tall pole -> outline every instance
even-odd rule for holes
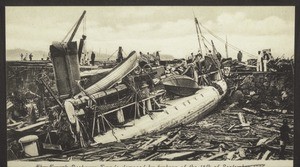
[[[195,21],[196,29],[198,41],[200,54],[202,55],[202,51],[200,39],[198,28],[199,27],[197,18],[195,17],[194,16]]]
[[[197,22],[197,23],[201,37],[203,38],[201,38],[203,43],[203,44],[205,47],[206,55],[208,51],[209,50],[205,44],[204,37],[202,33],[200,25],[198,21]]]

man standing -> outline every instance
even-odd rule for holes
[[[91,62],[92,66],[94,66],[95,60],[95,54],[92,50],[91,57]]]
[[[263,66],[264,70],[262,71],[267,72],[267,64],[269,61],[270,60],[269,55],[266,51],[263,51]]]
[[[30,62],[31,61],[32,61],[33,56],[31,52],[29,55]]]
[[[241,51],[239,51],[237,55],[238,62],[242,62],[242,56],[243,56]]]
[[[123,56],[122,51],[123,51],[121,46],[120,45],[118,52],[117,61],[116,59],[117,63],[118,63],[122,62],[123,58]]]
[[[257,64],[257,71],[262,71],[262,60],[261,51],[258,51]]]
[[[284,154],[287,142],[289,142],[289,138],[290,128],[289,128],[287,119],[284,119],[283,122],[283,124],[280,128],[280,145],[281,149],[280,147],[279,159],[284,159]]]
[[[155,57],[155,63],[156,65],[160,65],[160,58],[159,51],[157,51]]]
[[[21,56],[21,61],[22,61],[24,56],[21,52],[20,58]]]
[[[26,53],[24,59],[22,60],[25,60],[26,62],[28,54],[29,53]]]

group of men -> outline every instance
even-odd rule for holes
[[[96,56],[94,52],[92,51],[90,59],[87,57],[88,51],[87,54],[84,54],[84,57],[80,59],[79,57],[79,61],[80,65],[90,65],[94,66],[95,64],[95,58]]]
[[[268,71],[267,65],[269,61],[273,59],[271,52],[271,49],[264,49],[266,50],[258,51],[257,64],[257,71],[261,71],[266,72]],[[241,51],[240,50],[237,54],[237,58],[238,62],[242,62],[243,55]]]
[[[139,53],[142,61],[149,63],[156,64],[154,65],[159,65],[160,63],[160,56],[159,52],[161,51],[157,51],[153,54],[150,54],[148,51],[147,54],[145,54],[140,51]]]
[[[32,53],[29,54],[29,57],[27,52],[24,57],[23,53],[20,54],[21,61],[26,61],[28,56],[29,58],[29,60],[32,61],[33,57]]]
[[[262,51],[258,51],[257,64],[257,71],[261,71],[265,72],[269,71],[267,69],[267,63],[274,58],[272,56],[270,52],[271,51],[263,50]]]

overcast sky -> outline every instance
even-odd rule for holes
[[[49,45],[54,41],[61,41],[67,33],[79,18],[83,11],[86,10],[86,24],[87,48],[93,51],[111,54],[120,46],[128,53],[133,50],[145,52],[153,52],[159,50],[163,54],[170,54],[177,58],[184,57],[192,52],[197,52],[198,48],[198,44],[193,16],[193,11],[200,22],[206,27],[217,35],[224,39],[227,37],[229,43],[241,49],[254,54],[259,50],[267,48],[271,48],[274,56],[282,56],[284,53],[288,58],[294,54],[294,33],[295,11],[295,7],[199,7],[195,6],[191,7],[152,7],[147,7],[6,7],[6,49],[12,49],[19,48],[33,51],[36,50],[49,51]],[[213,40],[219,52],[225,57],[225,45],[202,29],[204,36],[209,40]],[[83,32],[83,25],[82,23],[74,39],[78,42]],[[229,56],[236,58],[237,51],[229,48]],[[245,58],[250,58],[245,54]]]

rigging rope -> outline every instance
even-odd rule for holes
[[[74,28],[75,28],[78,23],[78,20],[72,27],[63,39],[62,42],[65,42],[65,40],[69,35]]]
[[[108,59],[109,60],[118,50],[118,49],[114,52],[112,52],[114,53],[110,55]]]
[[[245,53],[251,57],[253,58],[256,57],[254,58],[258,57],[250,53],[235,46],[227,42],[227,45],[231,47],[233,49],[237,51],[241,51]],[[199,22],[200,25],[210,34],[217,39],[225,44],[226,44],[226,40],[225,40],[220,37],[216,35],[211,31],[204,26]]]

